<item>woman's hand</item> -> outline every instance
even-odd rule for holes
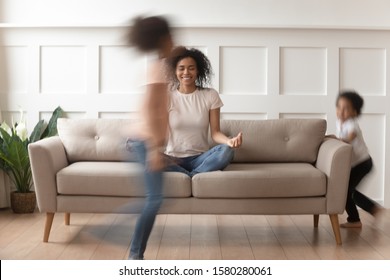
[[[231,147],[232,148],[239,148],[241,146],[242,142],[242,132],[240,132],[236,137],[232,138],[227,141],[227,145]]]

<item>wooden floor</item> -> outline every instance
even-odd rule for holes
[[[349,260],[364,259],[390,259],[390,210],[388,210],[378,222],[365,213],[361,212],[363,229],[341,229],[343,246],[336,245],[328,216],[321,215],[318,229],[313,227],[313,216],[308,216],[198,215],[158,215],[145,255],[146,259],[265,259],[273,260],[288,259],[345,259]],[[0,259],[37,259],[41,260],[54,259],[127,259],[130,241],[137,216],[121,214],[72,214],[70,226],[64,225],[64,215],[56,214],[52,228],[49,243],[43,243],[42,238],[45,215],[40,213],[28,214],[14,214],[9,210],[0,210]],[[340,222],[345,221],[345,216],[340,216]]]

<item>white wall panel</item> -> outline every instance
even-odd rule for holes
[[[362,130],[364,138],[367,144],[369,151],[374,163],[374,167],[372,171],[362,183],[362,185],[358,189],[373,199],[383,202],[384,192],[383,184],[384,186],[385,166],[386,165],[385,158],[385,135],[386,131],[385,118],[385,114],[363,114],[359,120],[360,126]]]
[[[0,87],[0,92],[3,93],[11,92],[14,93],[27,93],[28,81],[28,48],[25,46],[0,46]]]
[[[132,50],[125,46],[100,46],[100,93],[106,94],[107,93],[138,93],[142,92],[141,86],[145,84],[146,63],[146,59],[139,56]]]
[[[327,92],[327,54],[325,48],[314,48],[282,47],[280,53],[280,82],[281,94],[290,95],[325,95]]]
[[[71,93],[76,94],[85,93],[86,89],[86,52],[84,46],[42,46],[40,54],[41,56],[40,85],[40,93]]]
[[[340,87],[341,89],[345,88],[354,89],[363,94],[368,95],[386,95],[386,50],[383,48],[378,49],[372,48],[340,48]]]
[[[221,47],[220,86],[221,93],[226,94],[234,94],[245,95],[250,94],[267,95],[267,49],[260,47]]]

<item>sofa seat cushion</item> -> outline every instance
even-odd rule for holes
[[[142,166],[134,162],[76,162],[59,171],[56,176],[57,182],[58,193],[65,195],[83,195],[108,196],[145,197],[144,191]],[[166,173],[164,179],[164,197],[191,197],[191,180],[187,175],[179,173]]]
[[[327,180],[326,175],[310,164],[302,163],[276,163],[274,164],[230,164],[224,171],[220,171],[197,174],[193,177],[192,182],[193,196],[200,198],[278,198],[301,197],[311,197],[324,196],[326,193],[326,184]]]

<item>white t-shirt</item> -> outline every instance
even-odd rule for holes
[[[146,121],[146,116],[145,116],[148,112],[148,105],[146,102],[146,95],[145,93],[140,102],[139,110],[137,113],[138,117],[138,121],[132,125],[131,132],[129,136],[132,138],[146,139],[150,138],[152,134],[151,129]],[[157,84],[166,84],[168,88],[168,82],[166,72],[167,71],[166,66],[164,59],[159,59],[152,61],[148,64],[148,68],[146,80],[145,89],[148,85]],[[165,94],[168,92],[163,92],[161,93],[157,92],[153,94]]]
[[[209,88],[198,89],[193,92],[194,93],[186,94],[181,93],[177,90],[170,92],[169,97],[169,135],[165,153],[168,155],[176,157],[186,157],[201,154],[209,149],[208,137],[210,118],[209,120],[210,110],[219,108],[223,106],[223,103],[217,91]]]
[[[356,118],[351,118],[346,121],[342,124],[338,119],[336,125],[337,130],[336,135],[339,138],[343,140],[347,140],[349,135],[354,132],[356,135],[355,139],[351,143],[353,148],[352,163],[352,167],[353,167],[366,160],[370,158],[369,152],[363,137],[362,132],[359,126],[358,122]]]

